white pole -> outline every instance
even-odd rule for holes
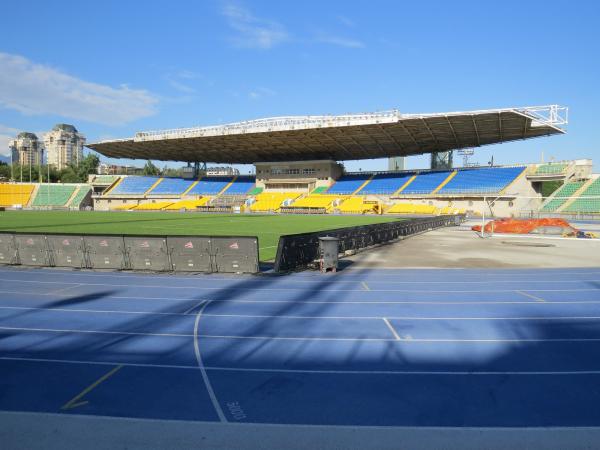
[[[482,211],[482,215],[481,234],[482,239],[484,236],[485,217],[485,209],[486,199],[484,196],[484,199]]]

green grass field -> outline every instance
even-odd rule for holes
[[[280,235],[324,230],[343,227],[393,221],[399,219],[379,216],[345,216],[323,215],[308,216],[300,215],[260,215],[177,213],[153,212],[82,212],[60,211],[10,211],[0,213],[0,231],[99,234],[170,235],[221,235],[258,236],[261,262],[274,259]]]

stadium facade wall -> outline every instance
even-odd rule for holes
[[[336,162],[331,160],[316,160],[314,161],[274,162],[256,163],[256,186],[265,190],[277,192],[285,192],[301,190],[309,192],[320,187],[328,187],[343,174],[342,166]]]

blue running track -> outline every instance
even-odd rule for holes
[[[334,274],[303,273],[284,276],[170,275],[94,272],[2,267],[0,273],[0,410],[165,419],[286,424],[485,427],[600,426],[600,269],[506,270],[347,270]]]

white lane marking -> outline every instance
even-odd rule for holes
[[[362,281],[361,284],[364,289],[364,290],[369,291],[370,289],[366,282]]]
[[[303,315],[233,314],[204,313],[202,317],[239,318],[262,318],[300,319],[321,320],[380,320],[385,318],[393,320],[438,320],[442,321],[463,320],[520,320],[525,321],[530,320],[534,321],[571,320],[600,320],[600,316],[498,316],[494,317],[478,316],[474,317],[452,316],[376,316],[317,316]],[[6,306],[0,306],[0,310],[25,310],[74,313],[107,314],[142,315],[157,316],[190,316],[191,311],[201,306],[207,300],[205,300],[189,309],[184,312],[168,312],[117,310],[102,310],[90,309],[42,307]],[[524,304],[531,304],[529,301]]]
[[[396,339],[386,338],[321,337],[301,337],[266,336],[214,335],[198,334],[198,337],[209,339],[249,340],[298,341],[316,341],[333,342],[337,341],[356,342],[372,342],[423,343],[511,343],[534,342],[538,343],[545,342],[551,343],[566,342],[600,342],[600,338],[553,338],[549,339],[539,338],[525,338],[487,339],[445,339],[423,338],[397,341]],[[21,332],[47,332],[51,333],[96,334],[139,336],[168,337],[191,337],[195,335],[191,334],[131,332],[119,331],[66,329],[38,328],[12,327],[0,326],[0,330],[5,330]]]
[[[219,418],[222,423],[228,422],[222,410],[211,383],[204,367],[199,347],[199,338],[198,329],[201,317],[204,310],[210,303],[210,301],[206,301],[196,315],[193,337],[194,341],[194,349],[197,362],[199,368],[205,385],[214,408]]]
[[[598,282],[600,279],[558,280],[542,280],[538,279],[525,280],[512,278],[507,280],[455,280],[385,280],[386,275],[376,274],[376,276],[369,275],[365,281],[392,284],[477,284],[510,283],[517,281],[523,283],[536,283],[547,284],[548,282],[559,283]],[[48,276],[65,275],[73,278],[94,277],[105,277],[146,280],[150,279],[175,280],[184,280],[198,283],[205,280],[192,277],[172,276],[148,276],[132,274],[117,275],[88,272],[71,272],[67,271],[61,272],[43,270],[37,271],[36,275]],[[469,269],[453,269],[458,271],[466,270],[470,275],[474,273],[479,277],[487,275],[496,275],[512,277],[519,276],[533,276],[530,274],[506,273],[505,274],[490,272],[478,272],[477,269],[471,269],[476,272],[469,272]],[[296,275],[288,282],[307,283],[321,283],[318,277]],[[578,272],[574,273],[564,272],[557,273],[553,272],[547,273],[543,271],[532,275],[546,275],[552,276],[556,274],[571,275],[576,274],[594,276],[599,276],[600,272]],[[241,277],[217,277],[211,276],[209,281],[227,281],[238,282]],[[336,283],[357,283],[356,279],[348,280],[341,279],[343,272],[336,277]],[[22,270],[1,271],[0,273],[13,274],[30,274],[31,272]],[[258,282],[267,278],[248,276],[242,279]],[[410,268],[398,268],[398,270],[407,271],[414,270]],[[36,281],[34,280],[4,280],[8,281]],[[272,246],[260,247],[261,249],[278,247]],[[363,271],[363,268],[353,269],[353,271]],[[350,277],[356,277],[353,273]]]
[[[0,278],[0,281],[16,282],[20,283],[55,284],[80,284],[84,286],[121,287],[136,288],[149,288],[166,290],[181,289],[220,290],[225,288],[222,286],[215,287],[207,286],[176,286],[154,285],[117,284],[105,283],[82,283],[51,281],[4,279]],[[515,289],[496,289],[474,290],[435,290],[409,289],[370,289],[370,292],[405,292],[428,293],[480,293],[503,292],[515,292]],[[225,287],[230,290],[255,291],[305,291],[304,287],[296,287],[268,288],[239,287],[233,286]],[[575,292],[600,291],[600,288],[576,288],[572,289],[532,289],[536,292]],[[323,288],[322,291],[331,292],[360,292],[364,290],[350,289],[335,289]],[[590,281],[597,282],[600,280],[582,280],[572,282],[586,282]],[[548,280],[543,283],[547,284]]]
[[[252,372],[267,373],[297,373],[347,375],[423,375],[466,376],[470,375],[477,376],[495,376],[500,375],[533,376],[588,375],[600,375],[600,370],[562,371],[396,371],[392,370],[388,371],[380,370],[376,371],[312,369],[291,369],[269,368],[246,368],[215,366],[204,366],[206,371]],[[160,364],[117,362],[82,360],[67,360],[43,358],[11,357],[0,356],[0,360],[7,361],[65,364],[110,366],[119,365],[126,367],[154,368],[167,369],[198,370],[197,365],[176,365]]]
[[[349,267],[338,275],[348,272],[362,272],[369,271],[368,276],[397,277],[397,274],[390,274],[384,273],[394,270],[412,274],[418,271],[428,270],[434,272],[443,272],[450,273],[454,277],[464,274],[474,275],[519,277],[546,275],[588,275],[593,276],[600,275],[600,271],[596,268],[587,268],[583,267],[573,268],[573,271],[549,268],[526,268],[517,270],[508,268],[501,268],[489,270],[483,269],[441,268],[433,267],[429,268],[399,267],[392,268],[388,267],[377,268],[374,270],[385,272],[373,274],[373,270],[365,267]],[[157,274],[147,275],[136,273],[103,273],[85,269],[76,271],[68,270],[56,270],[52,268],[31,269],[24,266],[0,269],[0,273],[30,273],[34,271],[40,275],[58,275],[101,277],[154,278],[190,280],[196,276],[161,275]],[[294,275],[306,278],[318,278],[320,276],[305,272]],[[237,278],[237,276],[227,277],[222,274],[220,278],[215,278],[211,274],[210,279],[226,279]]]
[[[72,289],[74,289],[83,286],[83,284],[79,283],[77,283],[77,284],[60,289],[53,291],[52,294],[56,295],[64,293],[69,290]]]
[[[396,340],[400,341],[401,339],[399,335],[398,335],[396,331],[387,318],[382,318],[382,319],[389,329],[395,338]]]
[[[203,300],[193,306],[182,313],[164,313],[162,314],[177,315],[187,315],[197,308],[203,305],[206,301],[207,300]],[[149,314],[152,314],[150,311]]]
[[[527,301],[437,301],[417,300],[395,301],[382,301],[378,300],[366,301],[321,301],[305,300],[301,301],[279,300],[253,300],[231,299],[215,299],[210,302],[243,303],[272,303],[276,304],[280,303],[287,304],[295,302],[299,304],[366,304],[370,305],[377,304],[405,304],[428,305],[461,305],[516,304],[527,304],[525,305],[540,304]],[[197,298],[195,297],[159,297],[137,296],[121,296],[105,295],[101,299],[128,299],[150,301],[148,300],[181,302],[183,301],[188,302]],[[0,290],[0,293],[19,295],[36,296],[60,296],[57,294],[42,292],[26,292],[20,291]],[[582,300],[550,301],[546,300],[545,304],[600,304],[600,300]],[[432,291],[413,291],[416,293],[426,294]],[[516,291],[510,290],[500,292],[514,293]]]
[[[520,290],[516,290],[515,292],[522,295],[533,299],[538,302],[545,302],[545,300],[538,296],[536,296]]]

